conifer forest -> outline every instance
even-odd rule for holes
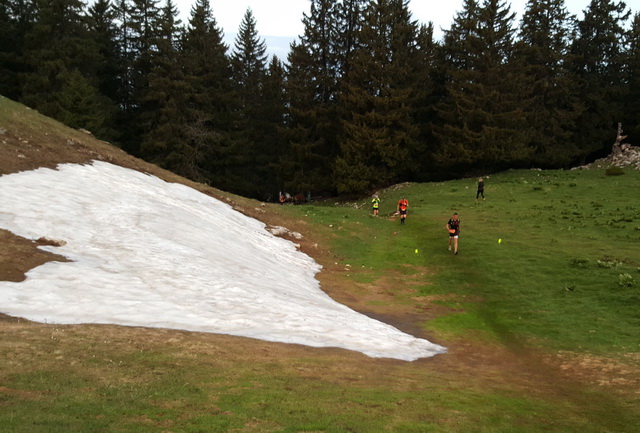
[[[507,0],[464,0],[450,27],[436,41],[433,24],[416,22],[406,0],[310,0],[308,11],[300,17],[305,29],[290,46],[286,60],[268,56],[251,9],[246,11],[233,46],[227,46],[208,0],[194,0],[187,23],[181,23],[173,0],[0,0],[0,93],[72,127],[84,129],[130,153],[193,180],[248,197],[276,201],[279,191],[322,197],[369,193],[398,182],[439,180],[484,174],[512,168],[573,168],[609,154],[620,122],[630,144],[640,146],[640,14],[622,1],[590,0],[582,19],[568,13],[563,0],[528,0],[520,20]]]

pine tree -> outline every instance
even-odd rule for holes
[[[564,5],[564,0],[529,0],[522,21],[514,63],[525,72],[526,93],[523,99],[527,120],[527,146],[533,149],[532,162],[539,166],[556,168],[569,165],[577,152],[572,140],[576,119],[582,110],[575,96],[577,91],[574,78],[568,68],[570,47],[575,18],[568,13]]]
[[[233,92],[231,67],[222,33],[213,16],[209,0],[197,0],[193,8],[182,44],[183,52],[181,58],[181,64],[185,72],[186,88],[184,113],[188,121],[185,129],[186,137],[194,165],[198,167],[209,182],[217,187],[233,192],[235,187],[233,167],[238,164],[235,155],[235,145],[232,134],[238,108]]]
[[[634,17],[629,35],[629,44],[626,57],[626,70],[627,76],[625,80],[626,86],[623,119],[623,127],[625,132],[628,136],[627,142],[636,146],[640,146],[640,13],[636,13]]]
[[[145,133],[144,124],[141,120],[144,114],[154,107],[144,107],[144,100],[149,89],[149,77],[154,67],[154,60],[158,51],[157,42],[160,38],[158,33],[160,28],[161,11],[158,5],[159,0],[133,0],[127,8],[128,13],[127,20],[126,51],[127,56],[126,61],[127,74],[125,83],[128,94],[128,103],[125,122],[127,134],[125,142],[129,152],[137,156],[143,157],[141,145]]]
[[[239,160],[234,170],[237,174],[236,186],[243,194],[257,198],[263,198],[268,192],[263,188],[268,187],[263,182],[268,174],[268,164],[263,139],[263,132],[267,124],[264,114],[264,88],[267,66],[266,43],[259,38],[256,28],[256,22],[251,10],[247,9],[240,25],[231,59],[234,81],[240,105],[235,139],[237,147],[236,156]]]
[[[282,190],[284,175],[282,163],[286,156],[287,147],[284,140],[286,123],[286,97],[285,84],[286,76],[285,65],[274,55],[270,61],[263,89],[263,117],[265,124],[262,141],[267,173],[263,182],[266,187],[266,200],[277,199],[276,192]]]
[[[121,54],[118,46],[117,35],[117,14],[111,3],[111,0],[97,0],[88,10],[88,26],[91,37],[97,47],[99,58],[97,65],[97,72],[98,88],[101,93],[113,101],[118,101],[118,89],[119,83],[118,78],[123,74]]]
[[[611,148],[611,142],[615,138],[618,122],[622,121],[623,116],[624,68],[624,60],[623,56],[627,33],[624,27],[630,15],[624,2],[617,2],[610,0],[592,0],[588,7],[584,12],[584,18],[578,22],[578,35],[572,47],[574,73],[580,90],[579,97],[585,109],[578,120],[574,137],[579,149],[582,162],[607,155]]]
[[[411,156],[415,166],[413,168],[415,180],[422,181],[433,179],[436,174],[437,168],[433,161],[432,155],[436,150],[432,125],[437,122],[437,113],[435,108],[442,98],[443,91],[442,80],[442,74],[441,45],[434,40],[434,33],[433,22],[426,25],[421,25],[418,32],[417,39],[416,53],[414,57],[417,75],[413,86],[415,95],[414,121],[419,130],[419,135],[417,147]]]
[[[347,77],[349,73],[351,59],[361,43],[359,39],[363,22],[363,14],[367,4],[367,0],[343,0],[335,5],[335,19],[336,19],[334,40],[333,44],[336,58],[336,67],[338,80]]]
[[[139,121],[144,132],[141,145],[141,154],[144,158],[181,175],[196,180],[202,180],[196,165],[190,159],[190,150],[186,144],[184,128],[187,121],[183,109],[187,87],[180,59],[179,45],[183,32],[176,7],[171,0],[166,0],[161,12],[157,34],[157,40],[153,41],[157,51],[151,59],[152,68],[147,78],[149,85],[144,94],[141,101],[144,108]]]
[[[413,21],[405,0],[378,0],[369,4],[364,15],[365,20],[359,38],[361,45],[356,50],[346,82],[345,91],[341,96],[340,108],[344,119],[343,124],[344,132],[340,141],[341,152],[336,161],[335,175],[338,191],[342,193],[365,192],[371,188],[392,183],[408,175],[411,164],[410,156],[416,149],[418,130],[413,120],[414,86],[417,75],[414,62],[417,54],[417,23]]]
[[[0,94],[15,100],[19,100],[22,94],[19,76],[25,72],[25,64],[23,54],[25,46],[25,36],[30,31],[36,20],[36,9],[34,0],[3,0],[0,4]]]
[[[109,126],[112,107],[107,99],[101,96],[97,88],[96,72],[99,66],[99,56],[97,48],[88,34],[87,18],[83,13],[83,2],[76,0],[42,0],[37,2],[38,8],[38,18],[25,37],[25,61],[29,69],[23,76],[23,89],[22,102],[39,110],[44,114],[63,121],[73,127],[91,129],[97,135],[110,136]],[[86,107],[93,107],[96,111],[93,116],[87,118]],[[70,101],[83,101],[83,104],[70,103]]]
[[[116,13],[110,0],[97,0],[88,10],[88,21],[89,35],[96,47],[98,55],[96,62],[96,68],[94,73],[97,90],[104,99],[103,112],[107,120],[105,135],[99,135],[102,139],[114,142],[119,142],[121,137],[116,127],[119,109],[118,105],[119,85],[119,79],[123,74],[121,57],[117,42],[117,30]],[[91,130],[97,135],[97,131]]]
[[[114,36],[116,55],[112,60],[112,65],[116,72],[115,81],[115,101],[119,108],[116,121],[120,135],[119,140],[121,147],[130,153],[137,153],[139,149],[140,133],[137,123],[137,115],[138,111],[134,93],[134,80],[135,72],[134,63],[136,54],[132,42],[134,38],[131,23],[131,13],[132,7],[129,0],[114,0],[113,8],[115,23],[115,32]]]
[[[526,138],[522,101],[523,93],[521,72],[510,63],[513,47],[515,30],[512,25],[515,16],[503,0],[485,0],[481,6],[474,0],[465,0],[463,11],[458,14],[451,29],[445,32],[444,52],[447,69],[446,97],[443,103],[437,106],[442,125],[435,126],[434,130],[441,145],[436,155],[439,164],[448,167],[451,174],[464,174],[474,170],[496,170],[525,164],[530,156],[525,144]]]
[[[335,8],[340,4],[331,0],[312,0],[309,15],[305,14],[303,19],[304,32],[299,41],[293,43],[288,57],[287,92],[289,110],[288,119],[288,142],[291,146],[283,163],[283,169],[287,172],[284,187],[291,191],[314,191],[320,193],[334,192],[334,187],[331,177],[333,161],[338,152],[336,103],[338,87],[337,78],[337,66],[338,61],[335,50],[336,24]]]

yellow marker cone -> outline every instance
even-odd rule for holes
[[[502,243],[502,239],[500,237],[498,240],[498,244],[501,244]]]
[[[417,249],[415,249],[415,253],[418,254],[419,250]]]

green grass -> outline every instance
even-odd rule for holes
[[[410,201],[409,217],[405,226],[385,218],[371,218],[366,200],[337,207],[315,205],[296,208],[315,224],[333,224],[335,237],[333,249],[346,262],[367,270],[369,278],[376,278],[390,271],[411,272],[411,268],[401,268],[405,264],[437,269],[437,274],[419,290],[424,294],[440,293],[481,296],[484,302],[466,304],[464,313],[444,317],[427,323],[429,328],[461,335],[471,329],[480,329],[500,338],[503,334],[514,335],[536,345],[557,349],[584,351],[601,354],[640,350],[640,275],[640,255],[637,248],[640,237],[640,201],[636,193],[640,187],[640,173],[630,170],[624,178],[607,177],[602,169],[576,171],[512,171],[491,176],[487,181],[486,201],[475,201],[474,180],[465,179],[451,182],[408,185],[401,190]],[[454,211],[459,212],[462,223],[459,255],[454,257],[446,248],[448,238],[443,226]],[[382,191],[381,215],[392,214],[400,191]]]
[[[577,397],[550,399],[544,390],[548,385],[541,382],[524,394],[506,384],[487,379],[483,383],[467,382],[462,386],[454,377],[432,371],[420,363],[400,363],[360,358],[362,368],[351,366],[348,357],[328,358],[321,355],[309,358],[267,358],[258,355],[254,363],[212,356],[174,344],[141,349],[128,338],[114,337],[107,344],[93,346],[91,350],[72,352],[79,349],[76,337],[86,338],[82,330],[71,328],[64,339],[59,339],[34,358],[25,357],[22,372],[3,377],[3,382],[21,393],[0,394],[0,431],[5,432],[241,432],[526,432],[623,432],[632,422],[634,412],[626,413],[617,400],[579,391]],[[65,358],[47,364],[46,351],[53,348]],[[161,331],[149,330],[151,337]]]

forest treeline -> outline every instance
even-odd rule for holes
[[[275,199],[279,191],[317,195],[365,193],[396,182],[434,180],[485,173],[510,168],[567,168],[607,154],[615,138],[617,124],[621,121],[631,144],[640,144],[640,14],[632,12],[623,1],[592,0],[580,21],[567,11],[563,0],[529,0],[520,21],[507,0],[465,0],[441,40],[435,40],[433,24],[422,24],[413,19],[406,0],[311,0],[309,10],[301,16],[305,30],[291,45],[287,59],[269,58],[251,10],[246,11],[233,47],[226,46],[208,0],[195,0],[187,23],[181,23],[173,0],[97,0],[88,4],[80,0],[0,0],[0,94],[23,103],[74,128],[83,128],[131,153],[187,177],[232,192],[264,200]]]

